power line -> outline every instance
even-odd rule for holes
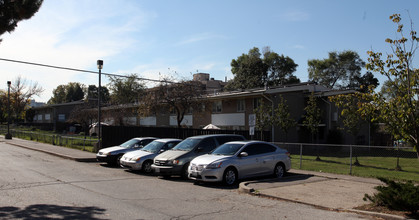
[[[43,67],[59,69],[64,70],[74,71],[81,72],[89,73],[98,74],[98,72],[94,71],[85,70],[72,68],[56,66],[52,65],[43,64],[30,62],[15,60],[10,59],[0,58],[0,61],[4,61],[18,63],[22,64],[39,66]],[[136,79],[141,80],[156,82],[173,83],[175,83],[174,82],[163,80],[147,79],[149,78],[136,77]],[[106,73],[102,72],[101,74],[109,76],[114,76],[119,77],[130,78],[131,76],[122,75],[110,73]]]

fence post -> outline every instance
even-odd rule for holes
[[[350,145],[350,168],[349,175],[352,175],[352,145]]]
[[[303,148],[301,143],[300,145],[300,160],[299,169],[303,168],[302,167],[302,152]]]

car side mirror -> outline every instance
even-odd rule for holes
[[[202,147],[198,147],[196,151],[197,152],[201,152],[205,149]]]
[[[239,157],[247,157],[248,155],[248,153],[246,152],[241,152],[239,155]]]
[[[161,153],[165,151],[166,150],[162,149],[158,152]]]

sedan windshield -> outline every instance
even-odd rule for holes
[[[171,149],[175,150],[186,151],[190,151],[203,139],[198,139],[192,138],[194,139],[190,138],[192,139],[185,139],[185,140],[181,142],[173,148]]]
[[[150,143],[140,150],[152,153],[158,153],[162,147],[165,143],[157,141],[154,141]]]
[[[141,141],[136,139],[133,139],[129,140],[121,144],[120,146],[124,148],[131,148],[136,144],[140,142]]]
[[[215,149],[211,154],[216,155],[233,155],[244,145],[242,144],[231,144],[227,143],[225,144],[224,144]]]

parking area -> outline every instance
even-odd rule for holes
[[[345,211],[357,211],[352,209],[368,203],[362,200],[365,194],[373,194],[375,186],[381,184],[380,180],[369,178],[364,178],[346,175],[342,175],[325,173],[291,169],[286,176],[280,179],[259,178],[255,179],[247,179],[241,182],[239,186],[239,191],[261,196],[310,205],[324,209]],[[29,141],[15,138],[12,140],[5,140],[1,136],[0,140],[13,145],[43,152],[58,156],[75,161],[91,162],[95,161],[95,154],[67,148]],[[179,180],[177,177],[170,180],[173,181]],[[219,187],[224,188],[219,184],[215,184]],[[206,185],[211,187],[213,184]]]

